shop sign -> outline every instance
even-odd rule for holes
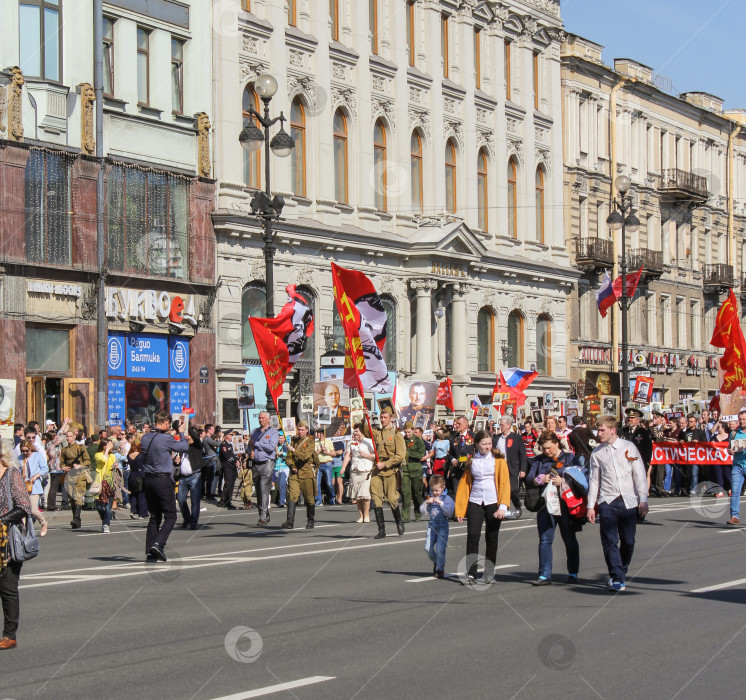
[[[183,411],[183,407],[189,407],[189,382],[171,382],[169,386],[170,390],[170,404],[172,413],[177,412],[178,407],[182,407],[182,413]]]
[[[145,323],[168,322],[177,326],[190,325],[196,329],[197,325],[194,295],[181,295],[164,291],[126,289],[128,288],[106,288],[106,314],[107,318],[124,322],[129,321],[139,321]]]
[[[611,350],[608,348],[586,347],[579,347],[579,361],[591,364],[609,364],[611,361]]]
[[[109,334],[107,346],[107,359],[109,376],[145,379],[189,379],[189,341],[179,337],[145,333],[120,333],[114,332]]]
[[[82,294],[82,289],[81,285],[34,280],[27,280],[27,293],[43,294],[47,297],[56,296],[79,298]]]
[[[177,338],[169,338],[169,351],[170,371],[169,376],[172,378],[185,379],[189,379],[189,347],[187,341]]]

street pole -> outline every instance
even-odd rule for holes
[[[628,355],[628,306],[629,300],[627,294],[627,286],[626,282],[627,276],[626,242],[626,218],[625,195],[622,195],[622,211],[623,221],[621,231],[621,269],[622,291],[620,303],[621,309],[621,333],[622,337],[621,341],[622,361],[622,412],[629,398],[629,378]]]
[[[266,303],[265,312],[267,318],[274,318],[274,263],[275,249],[272,222],[272,212],[263,214],[265,272],[266,288]],[[270,129],[267,125],[264,130],[265,164],[265,193],[268,199],[271,199],[270,164]],[[271,415],[274,404],[269,385],[267,382],[266,395],[266,402],[267,410]],[[269,109],[270,98],[263,98],[265,123],[271,123]]]

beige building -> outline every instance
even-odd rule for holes
[[[716,349],[709,345],[717,309],[729,287],[744,295],[746,245],[746,113],[740,110],[723,111],[723,100],[703,92],[690,92],[675,96],[666,91],[666,83],[648,67],[629,59],[615,59],[613,68],[602,61],[602,46],[570,33],[562,45],[563,142],[565,170],[565,229],[574,264],[584,273],[569,298],[569,331],[570,375],[582,394],[586,370],[617,370],[620,357],[621,321],[618,304],[604,320],[599,315],[594,294],[606,269],[613,278],[618,272],[622,233],[612,234],[606,222],[614,195],[613,180],[622,173],[631,177],[634,209],[641,223],[638,231],[626,233],[626,247],[630,273],[643,267],[643,277],[629,309],[629,375],[648,374],[656,379],[653,399],[672,406],[689,398],[708,399],[717,391]]]

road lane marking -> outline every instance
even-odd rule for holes
[[[411,579],[404,581],[407,583],[416,583],[428,581],[433,581],[438,580],[435,576],[431,575],[423,577]],[[461,574],[457,573],[452,573],[444,575],[446,579],[456,579],[460,578]],[[514,568],[520,565],[500,565],[495,567],[495,570],[501,569]]]
[[[691,593],[705,593],[724,589],[746,584],[746,578],[737,580],[702,588],[692,590]]]
[[[231,695],[213,699],[214,700],[248,700],[252,698],[260,697],[290,690],[335,679],[335,677],[319,676],[313,676],[289,682],[274,685],[263,688],[247,691]]]

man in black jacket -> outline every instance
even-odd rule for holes
[[[501,452],[506,458],[510,477],[511,495],[511,501],[517,511],[516,517],[520,518],[522,513],[519,491],[520,480],[524,479],[528,470],[526,454],[522,436],[512,430],[513,418],[509,416],[502,416],[499,424],[500,432],[493,437],[493,447]]]
[[[224,507],[229,510],[236,509],[232,504],[233,491],[238,472],[238,464],[232,442],[234,432],[230,432],[225,435],[225,439],[221,444],[219,450],[219,458],[223,472],[223,486],[218,503],[218,507]]]
[[[687,417],[687,426],[678,439],[684,442],[707,442],[707,436],[704,430],[698,427],[698,420],[696,414],[690,413]],[[699,475],[699,465],[693,464],[684,466],[687,472],[690,480],[689,485],[689,495],[694,495]],[[680,488],[685,494],[686,485],[686,480],[683,478]]]
[[[650,483],[650,474],[653,443],[652,435],[648,429],[643,426],[641,422],[644,414],[638,408],[628,408],[625,410],[626,424],[622,432],[621,437],[634,443],[639,452],[645,467],[648,483]]]
[[[463,416],[455,419],[454,424],[454,433],[450,440],[449,461],[449,468],[447,480],[448,493],[455,499],[458,485],[464,473],[464,466],[467,459],[474,454],[475,448],[473,434],[469,428],[469,424],[467,418]]]

